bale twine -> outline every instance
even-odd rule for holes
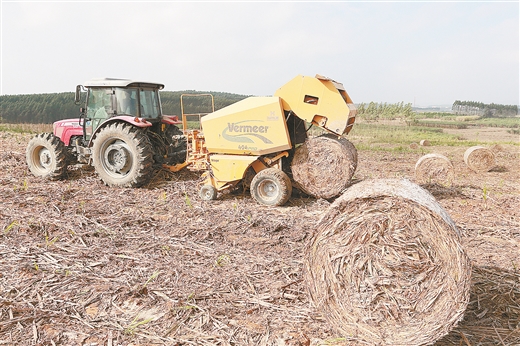
[[[469,148],[465,152],[464,157],[464,161],[468,167],[472,170],[477,173],[487,172],[491,170],[495,165],[495,156],[493,151],[481,146],[474,146]]]
[[[359,344],[378,345],[424,345],[433,343],[453,329],[462,318],[469,300],[471,268],[470,261],[461,245],[458,230],[449,216],[430,193],[408,180],[383,179],[364,181],[352,186],[331,205],[318,224],[317,230],[305,250],[304,265],[304,277],[313,303],[333,327],[346,338]]]
[[[452,162],[445,156],[440,154],[432,153],[423,156],[418,160],[415,166],[415,179],[418,184],[429,184],[436,183],[449,188],[452,184],[454,179],[454,168]]]
[[[307,139],[306,142],[296,149],[291,165],[293,179],[299,189],[308,194],[317,198],[329,198],[336,197],[348,187],[357,167],[357,151],[353,144],[345,138],[328,134]]]
[[[421,140],[419,144],[422,146],[429,146],[432,144],[427,140],[423,140],[425,139]]]

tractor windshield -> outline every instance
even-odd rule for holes
[[[91,119],[93,118],[98,119],[104,119],[108,118],[112,108],[111,95],[111,90],[104,88],[92,88],[89,93],[88,98],[87,105],[88,113],[87,117]]]

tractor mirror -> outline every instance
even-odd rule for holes
[[[78,85],[76,86],[75,99],[75,104],[79,104],[81,101],[81,92],[83,88],[82,85]]]

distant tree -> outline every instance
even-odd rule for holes
[[[455,100],[452,106],[452,110],[455,114],[476,115],[480,115],[484,117],[507,117],[516,116],[518,113],[518,105],[503,105],[491,103],[492,104],[485,104],[481,102],[469,101],[465,101]]]
[[[406,104],[402,101],[394,104],[383,103],[379,103],[371,102],[368,105],[364,103],[360,103],[357,108],[358,108],[358,115],[363,118],[369,120],[376,120],[380,118],[393,119],[400,117],[411,118],[415,117],[415,112],[413,110],[411,102]]]

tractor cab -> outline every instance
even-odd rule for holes
[[[86,94],[85,107],[81,108],[80,117],[80,124],[83,128],[84,138],[87,142],[100,126],[108,120],[117,119],[125,120],[131,122],[155,123],[162,121],[162,112],[159,94],[159,90],[163,89],[164,85],[162,84],[143,82],[125,79],[103,78],[105,79],[94,79],[85,83],[77,86],[75,99],[76,105],[82,103],[81,96],[81,91],[86,90]]]

